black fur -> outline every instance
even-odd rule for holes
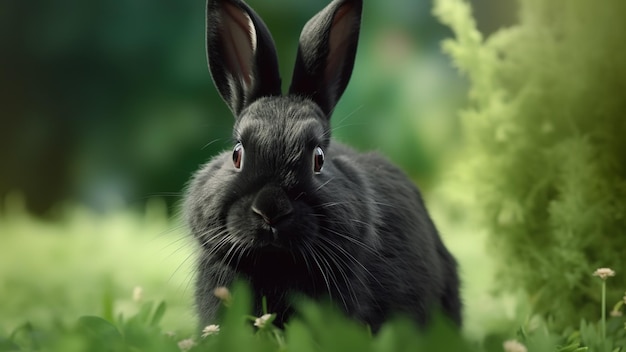
[[[357,46],[362,4],[360,0],[335,0],[306,25],[300,40],[299,53],[289,94],[281,97],[273,42],[265,26],[249,7],[239,0],[209,0],[207,8],[207,37],[210,71],[218,89],[235,114],[234,138],[243,146],[243,162],[240,170],[235,167],[232,150],[216,156],[195,174],[188,187],[185,200],[185,214],[188,225],[201,246],[197,277],[196,302],[202,325],[214,323],[219,302],[212,292],[217,286],[229,286],[237,276],[247,279],[254,290],[256,313],[261,314],[261,298],[266,296],[269,311],[278,314],[276,322],[281,326],[291,314],[291,296],[300,294],[316,299],[329,297],[349,315],[368,324],[375,330],[394,312],[407,314],[421,324],[427,324],[433,309],[442,309],[456,324],[461,325],[461,306],[456,262],[442,242],[426,210],[418,190],[400,170],[376,153],[358,153],[330,139],[329,117],[351,76]],[[234,28],[249,36],[232,36],[224,28],[232,18],[237,19]],[[320,173],[314,166],[318,146],[326,157]],[[257,28],[245,29],[245,23],[251,23]],[[242,72],[251,73],[252,77],[239,77]],[[232,37],[244,42],[231,43]]]

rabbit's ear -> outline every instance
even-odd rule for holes
[[[289,93],[309,97],[320,106],[328,118],[345,89],[349,81],[353,69],[360,29],[362,6],[362,0],[335,0],[324,9],[308,21],[301,33],[297,57]]]
[[[256,99],[265,96],[273,96],[281,94],[279,69],[275,45],[267,27],[261,19],[247,4],[240,0],[207,0],[207,49],[209,68],[214,82],[224,100],[236,116],[247,106]]]

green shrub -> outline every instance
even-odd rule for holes
[[[461,171],[468,176],[487,229],[489,245],[498,261],[499,285],[505,289],[525,289],[536,312],[548,317],[558,326],[577,324],[581,317],[597,319],[599,300],[591,273],[598,267],[611,267],[618,273],[606,292],[610,301],[618,301],[626,284],[626,156],[626,20],[626,2],[622,0],[607,0],[600,3],[584,0],[519,0],[519,24],[498,31],[487,39],[477,31],[468,3],[461,0],[436,0],[435,14],[454,31],[456,38],[445,42],[444,49],[470,81],[469,104],[461,113],[469,156]]]

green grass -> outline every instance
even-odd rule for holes
[[[99,215],[77,206],[63,209],[63,221],[47,222],[29,216],[21,208],[19,198],[8,198],[5,212],[0,219],[0,350],[94,351],[99,349],[118,351],[180,351],[179,341],[193,339],[196,350],[237,351],[241,350],[270,351],[410,351],[420,348],[424,350],[502,351],[502,341],[516,338],[537,351],[574,351],[586,340],[590,346],[601,346],[603,340],[599,324],[572,322],[572,329],[557,333],[548,331],[545,323],[531,317],[528,304],[514,296],[494,296],[493,265],[484,248],[485,236],[462,210],[471,205],[471,200],[462,198],[463,192],[448,187],[434,190],[428,203],[445,241],[460,263],[465,305],[465,324],[461,335],[449,330],[445,324],[438,325],[427,334],[418,334],[410,322],[397,320],[384,327],[378,335],[372,336],[366,328],[348,320],[327,306],[307,303],[300,306],[300,318],[291,322],[284,332],[271,325],[258,329],[253,328],[245,287],[235,291],[235,304],[225,311],[218,335],[201,338],[196,328],[192,299],[193,283],[194,244],[177,221],[168,220],[160,200],[150,201],[144,210],[127,210]],[[623,318],[611,318],[606,326],[612,347],[624,342]],[[144,293],[139,301],[133,300],[133,291],[139,285]],[[607,348],[599,347],[588,351],[613,351]]]
[[[191,304],[192,285],[193,245],[178,225],[166,219],[163,205],[158,201],[150,202],[144,211],[125,210],[100,216],[79,207],[71,207],[64,211],[63,222],[46,222],[29,216],[15,204],[9,204],[9,211],[0,218],[0,333],[9,331],[25,321],[48,326],[57,321],[69,322],[82,315],[101,315],[105,298],[112,295],[115,311],[130,314],[138,309],[132,301],[133,287],[142,286],[146,300],[168,300],[168,312],[163,320],[163,327],[170,329],[191,331],[195,325]]]

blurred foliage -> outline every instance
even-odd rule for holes
[[[0,216],[0,333],[10,331],[26,320],[43,328],[60,323],[68,323],[83,315],[108,315],[112,307],[102,303],[114,299],[115,312],[134,315],[135,309],[131,294],[136,286],[142,286],[146,300],[167,300],[168,312],[162,322],[164,327],[191,330],[195,321],[191,299],[193,288],[193,242],[177,223],[168,220],[164,201],[152,199],[141,209],[111,212],[104,217],[87,208],[78,206],[65,206],[60,220],[53,222],[42,220],[26,212],[23,198],[13,195],[4,200],[6,212]]]
[[[417,334],[417,329],[409,321],[397,320],[385,326],[378,336],[373,337],[366,328],[348,320],[330,306],[307,304],[301,310],[301,316],[282,332],[269,323],[254,329],[246,314],[250,311],[249,294],[246,286],[241,286],[234,292],[235,302],[227,309],[219,327],[219,331],[207,336],[188,335],[187,339],[174,332],[164,332],[159,324],[167,306],[163,302],[155,307],[152,301],[141,304],[138,312],[130,317],[120,316],[110,319],[95,316],[83,316],[76,323],[65,325],[60,324],[51,329],[42,329],[27,322],[7,336],[0,335],[0,351],[23,351],[38,350],[70,352],[75,351],[270,351],[363,351],[412,351],[416,349],[455,351],[476,351],[474,344],[464,341],[458,332],[444,322],[439,322],[423,333]]]
[[[24,194],[28,209],[38,214],[48,214],[60,202],[70,199],[96,209],[111,209],[124,204],[139,205],[154,195],[167,196],[169,206],[176,202],[185,183],[200,164],[230,145],[232,117],[213,86],[206,65],[204,37],[204,0],[159,1],[125,0],[0,1],[0,121],[0,161],[3,166],[0,176],[0,198],[17,189]],[[448,150],[456,149],[459,133],[453,112],[464,87],[439,51],[439,41],[450,32],[430,15],[430,1],[391,0],[365,2],[362,37],[353,79],[334,116],[335,136],[362,149],[380,149],[407,170],[410,175],[427,182],[435,175]],[[284,86],[289,84],[300,29],[308,19],[327,4],[327,0],[294,1],[284,0],[264,1],[250,0],[250,4],[267,22],[277,44]]]
[[[584,0],[562,1],[520,0],[520,24],[498,31],[486,39],[476,28],[469,3],[459,0],[436,0],[435,14],[454,31],[456,39],[444,42],[445,51],[451,55],[456,65],[470,80],[469,105],[460,113],[468,145],[467,157],[461,171],[475,191],[476,201],[483,213],[491,250],[497,259],[500,285],[504,289],[524,288],[535,310],[557,326],[567,326],[581,317],[589,319],[597,315],[599,300],[591,273],[598,267],[611,267],[619,274],[607,291],[609,302],[620,298],[626,285],[626,264],[623,251],[626,246],[626,131],[624,83],[626,79],[626,47],[624,43],[626,2],[619,0],[604,1],[602,5]]]
[[[303,302],[298,303],[299,313],[282,332],[270,325],[255,330],[250,315],[249,294],[242,288],[234,290],[234,302],[217,323],[221,325],[219,334],[202,338],[196,324],[192,301],[194,245],[177,223],[168,219],[165,203],[153,198],[144,207],[100,215],[85,207],[65,206],[61,220],[54,222],[40,220],[25,211],[23,198],[13,195],[5,199],[5,213],[0,216],[0,351],[150,351],[181,351],[181,346],[193,345],[192,351],[415,351],[471,351],[502,352],[504,343],[515,338],[534,352],[582,352],[586,346],[595,346],[588,351],[614,351],[600,346],[623,346],[626,341],[625,317],[611,317],[607,323],[607,340],[603,338],[595,318],[578,324],[578,318],[571,321],[571,327],[562,331],[551,329],[538,317],[529,317],[528,309],[520,309],[518,303],[487,294],[495,286],[490,277],[493,265],[481,246],[483,236],[457,236],[469,226],[446,218],[446,210],[439,201],[431,202],[431,210],[452,251],[460,262],[464,284],[463,295],[466,304],[463,337],[441,325],[435,325],[425,333],[419,333],[412,324],[400,318],[392,320],[375,337],[363,326],[348,320],[328,305]],[[594,281],[591,289],[599,295],[600,287]],[[623,313],[623,303],[612,308]],[[562,294],[562,301],[568,300],[567,294]],[[456,194],[458,189],[445,189]]]
[[[559,335],[548,332],[540,323],[530,330],[525,327],[520,328],[516,338],[503,341],[480,343],[466,339],[449,323],[437,318],[427,329],[418,329],[411,321],[398,317],[385,324],[377,334],[372,334],[366,327],[346,318],[332,305],[309,302],[299,302],[297,314],[283,330],[272,325],[273,313],[259,318],[247,315],[251,310],[251,295],[246,285],[240,284],[235,287],[232,300],[224,310],[219,323],[202,329],[202,334],[164,330],[160,324],[167,307],[165,302],[155,305],[153,301],[135,303],[138,307],[137,312],[129,316],[120,314],[115,317],[84,316],[70,324],[58,323],[51,328],[42,328],[30,323],[23,324],[7,335],[0,333],[0,351],[30,351],[37,350],[70,352],[75,351],[287,351],[307,352],[320,351],[328,352],[361,351],[366,352],[433,351],[536,352],[616,352],[625,346],[626,334],[621,326],[623,319],[611,320],[610,332],[620,339],[605,339],[599,336],[597,326],[583,321],[580,330]],[[110,305],[114,302],[103,302]]]

